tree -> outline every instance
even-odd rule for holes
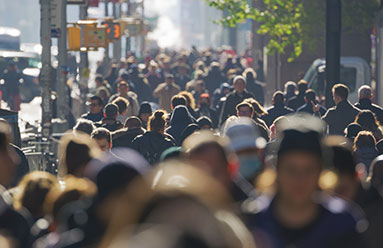
[[[252,8],[249,4],[247,0],[204,0],[211,6],[228,13],[227,17],[216,21],[223,25],[232,27],[248,19],[252,19],[260,23],[260,27],[257,32],[260,34],[266,35],[270,38],[267,46],[269,53],[273,53],[277,52],[284,53],[287,47],[292,48],[288,60],[290,63],[302,53],[303,45],[306,45],[313,50],[323,38],[325,31],[325,1],[289,0],[264,0],[263,9]],[[375,19],[375,15],[379,5],[377,0],[342,0],[342,19],[343,31],[348,32],[362,32],[371,31]],[[318,38],[318,29],[321,31]]]

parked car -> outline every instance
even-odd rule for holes
[[[350,102],[354,103],[358,101],[358,90],[360,86],[365,85],[371,85],[371,71],[370,67],[367,62],[363,59],[358,57],[341,57],[341,61],[340,82],[348,86],[350,90],[349,98]],[[308,87],[316,91],[319,96],[325,96],[326,70],[326,64],[325,59],[316,59],[307,71],[304,78],[308,83]]]

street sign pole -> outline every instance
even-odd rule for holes
[[[106,19],[109,15],[108,7],[109,1],[110,0],[104,0],[105,8],[105,17]],[[104,55],[106,60],[109,61],[109,44],[108,44],[105,49],[105,55]]]
[[[126,36],[126,42],[125,47],[126,45],[125,57],[128,58],[128,54],[131,50],[131,40],[130,35],[128,36]],[[131,0],[127,0],[127,16],[129,17],[131,16],[133,12],[132,9],[132,5]]]
[[[40,82],[42,89],[42,136],[47,138],[50,137],[52,131],[51,127],[52,115],[51,90],[52,73],[51,62],[51,35],[50,12],[50,0],[40,0],[41,10],[41,17],[40,36],[42,48],[42,52],[41,56],[42,66],[40,78]]]
[[[326,107],[330,107],[334,105],[332,94],[331,90],[332,90],[333,85],[340,82],[340,60],[341,38],[341,0],[327,0],[326,3],[326,82]]]
[[[83,102],[82,107],[84,113],[86,110],[86,102],[88,90],[89,71],[88,64],[88,55],[87,51],[80,51],[80,62],[79,66],[80,80],[79,84],[80,88],[81,99]],[[80,5],[80,20],[85,20],[88,18],[87,9],[88,11],[88,7],[85,3],[84,5]],[[83,48],[85,47],[84,43],[84,27],[81,27],[81,47]]]
[[[121,58],[121,39],[120,39],[113,41],[113,58],[117,61],[119,61]],[[117,3],[113,2],[113,17],[115,20],[119,18],[116,7],[117,7],[117,4],[120,5],[120,3]]]
[[[60,27],[61,34],[58,39],[58,56],[57,79],[57,113],[59,118],[66,120],[69,112],[69,97],[66,84],[67,82],[68,67],[67,64],[67,32],[66,28],[67,24],[66,21],[66,17],[67,11],[66,10],[67,2],[68,1],[64,0],[59,1],[58,11],[61,14]],[[70,128],[67,125],[66,128]]]

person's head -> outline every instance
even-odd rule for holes
[[[126,96],[128,91],[129,91],[129,86],[127,82],[125,81],[120,81],[118,84],[118,93],[122,96]]]
[[[166,125],[166,112],[162,110],[158,110],[154,112],[149,119],[148,128],[149,132],[150,131],[161,133],[165,133],[164,132]]]
[[[96,128],[91,134],[91,138],[96,142],[102,152],[110,151],[110,150],[112,146],[111,134],[110,131],[105,128],[99,127],[100,128]]]
[[[367,180],[371,185],[373,187],[379,192],[380,196],[382,196],[383,198],[383,156],[379,156],[371,163],[369,175],[367,179]]]
[[[194,90],[198,93],[200,93],[204,91],[205,89],[205,84],[203,80],[197,80],[196,85],[195,83]]]
[[[209,93],[204,93],[200,95],[199,102],[199,106],[202,107],[209,107],[210,105],[210,97]]]
[[[113,103],[110,103],[106,105],[104,111],[105,117],[108,118],[112,119],[116,119],[119,113],[119,110],[118,105],[117,105]]]
[[[372,99],[372,91],[371,87],[367,85],[364,85],[360,87],[358,91],[358,96],[359,100],[366,99]]]
[[[298,89],[299,95],[304,95],[308,88],[308,84],[307,81],[303,80],[300,80],[298,83]]]
[[[244,101],[240,103],[236,106],[237,116],[240,117],[247,117],[252,118],[254,114],[254,110],[252,105],[249,103]]]
[[[129,129],[134,129],[141,128],[142,126],[142,122],[139,118],[135,116],[132,116],[127,118],[124,124],[124,127]]]
[[[58,153],[58,158],[60,158],[59,165],[59,171],[58,173],[59,177],[63,177],[68,174],[80,177],[84,176],[84,171],[88,164],[93,158],[97,158],[101,153],[100,149],[95,141],[91,139],[89,135],[80,132],[76,134],[67,133],[60,139]]]
[[[90,107],[90,113],[95,114],[102,112],[104,105],[104,103],[101,97],[97,96],[92,96],[90,99],[89,105]]]
[[[322,168],[322,152],[319,133],[312,131],[303,132],[297,130],[291,129],[283,131],[283,137],[281,141],[278,153],[276,170],[277,174],[276,178],[277,184],[277,195],[283,200],[295,205],[303,205],[312,202],[313,193],[318,189],[318,182]]]
[[[287,81],[289,82],[286,82],[284,86],[284,90],[285,94],[295,95],[295,91],[297,90],[297,85],[296,83],[292,81]]]
[[[186,100],[186,106],[188,107],[190,106],[193,110],[195,107],[195,101],[194,97],[190,92],[186,91],[182,91],[178,94],[184,96]]]
[[[168,84],[172,84],[174,81],[174,76],[171,74],[167,74],[165,77],[165,82]]]
[[[118,107],[118,112],[120,115],[124,115],[126,112],[129,105],[129,101],[123,97],[117,97],[112,103],[117,105]]]
[[[305,96],[305,101],[308,103],[314,102],[315,104],[316,100],[316,94],[314,90],[310,89],[308,89],[307,91],[306,89]]]
[[[20,210],[23,208],[27,209],[34,219],[40,218],[46,215],[44,203],[46,197],[49,192],[52,188],[56,188],[56,189],[60,187],[59,183],[56,177],[48,172],[38,171],[33,171],[24,176],[18,185],[14,201],[14,206],[16,210]]]
[[[362,127],[357,123],[351,123],[347,126],[346,131],[346,135],[345,133],[346,138],[347,138],[353,143],[355,138],[358,134],[361,130],[362,132]]]
[[[76,124],[73,128],[73,133],[77,134],[78,133],[80,132],[83,133],[90,135],[96,127],[95,126],[93,122],[89,120],[80,118],[80,119],[77,120]]]
[[[356,117],[355,122],[359,124],[362,128],[362,130],[373,131],[377,130],[380,125],[374,113],[370,110],[361,110]]]
[[[213,124],[210,118],[205,116],[202,116],[197,119],[197,123],[198,125],[200,130],[211,130],[213,128]]]
[[[139,113],[138,115],[142,122],[147,123],[153,111],[151,105],[147,102],[142,102],[139,109]]]
[[[172,109],[173,109],[178,106],[181,105],[186,106],[187,102],[186,98],[184,96],[180,95],[176,95],[171,98],[171,105]]]
[[[251,119],[247,117],[243,117],[229,122],[224,132],[225,136],[229,138],[232,150],[235,152],[238,158],[239,168],[239,172],[243,178],[249,180],[249,182],[253,183],[254,179],[262,172],[263,168],[263,164],[264,158],[263,151],[266,146],[266,141],[259,134],[258,130]]]
[[[252,105],[253,109],[254,109],[254,113],[258,115],[258,116],[262,116],[266,114],[267,114],[267,112],[257,100],[253,98],[248,98],[243,101],[246,102]]]
[[[247,81],[254,80],[256,77],[256,71],[255,73],[254,69],[250,68],[248,68],[244,70],[243,74],[242,74],[244,78],[246,78]]]
[[[288,121],[287,117],[285,116],[281,116],[275,119],[270,127],[270,139],[273,140],[280,136],[281,131],[280,128],[281,123]]]
[[[335,84],[332,89],[333,99],[336,105],[343,101],[347,100],[348,99],[349,89],[346,85],[342,84]]]
[[[353,155],[350,142],[343,137],[337,136],[330,136],[324,141],[327,151],[328,149],[328,155],[332,158],[330,162],[331,164],[331,169],[333,169],[337,176],[336,183],[333,190],[335,194],[344,198],[348,200],[354,200],[360,180],[357,176],[356,169],[356,162]]]
[[[242,76],[236,76],[233,81],[233,87],[235,91],[239,93],[243,93],[245,91],[246,87],[246,79]]]
[[[276,106],[284,105],[285,101],[285,97],[283,93],[281,91],[277,91],[273,94],[272,101],[273,105]]]
[[[353,150],[355,151],[363,147],[366,148],[375,148],[376,146],[376,141],[373,135],[370,131],[362,131],[360,132],[359,132],[354,141],[354,143]]]
[[[228,141],[222,137],[216,136],[210,131],[200,131],[202,132],[195,133],[191,135],[184,141],[182,145],[186,152],[188,158],[192,161],[197,163],[194,164],[205,172],[215,178],[219,182],[226,187],[230,187],[231,182],[229,170],[229,153],[227,149],[228,145]]]
[[[97,76],[96,74],[95,80],[96,86],[99,87],[103,86],[104,84],[104,79],[102,75],[98,74]]]

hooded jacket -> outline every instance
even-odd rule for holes
[[[183,132],[188,125],[193,123],[193,118],[186,107],[182,105],[178,106],[173,110],[172,115],[170,121],[170,127],[165,131],[173,137],[176,142],[176,145],[180,146],[181,144],[181,136]]]

